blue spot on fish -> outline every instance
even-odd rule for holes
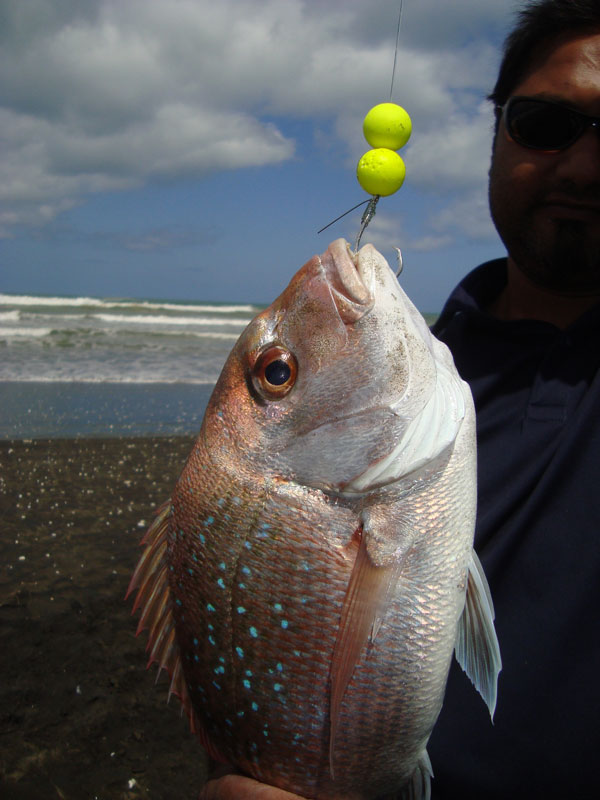
[[[250,575],[251,573],[251,571],[249,567],[245,566],[242,567],[242,572],[246,575]]]
[[[209,634],[208,639],[211,644],[211,645],[216,646],[216,642],[213,636]]]
[[[227,588],[225,586],[225,584],[223,578],[220,577],[217,581],[217,584],[223,589]]]
[[[207,603],[206,605],[206,609],[210,612],[215,612],[216,610],[214,606],[210,603]]]
[[[201,533],[198,534],[200,540],[202,544],[204,544],[206,543],[206,539],[204,535]]]
[[[241,606],[238,606],[237,609],[238,614],[242,614],[246,613],[246,611],[245,607]]]
[[[240,588],[242,590],[246,589],[246,585],[243,583],[238,583],[238,588]]]
[[[251,684],[249,680],[248,679],[244,679],[243,682],[243,684],[246,689],[250,689],[251,688]]]
[[[227,567],[225,562],[220,562],[219,567],[220,569],[224,571]]]
[[[193,642],[194,646],[198,647],[199,641],[198,639],[194,637]]]
[[[236,646],[236,652],[240,659],[244,658],[244,652],[242,648],[238,646]]]
[[[289,624],[287,620],[283,619],[282,621],[281,619],[281,626],[283,629],[287,629]]]
[[[277,663],[276,667],[279,672],[282,672],[283,670],[283,666],[280,662],[278,663]]]
[[[273,687],[276,692],[280,692],[282,688],[282,685],[278,683],[275,683]]]
[[[277,612],[281,612],[283,609],[282,603],[276,602],[273,607]]]
[[[221,690],[221,686],[215,681],[213,679],[212,683],[215,687],[217,690]]]
[[[253,701],[251,705],[253,711],[257,711],[259,708],[258,704],[254,701]]]
[[[251,626],[249,630],[250,634],[253,638],[257,638],[258,637],[258,633],[256,628],[253,626]]]
[[[225,670],[224,666],[220,665],[214,669],[215,674],[224,674]]]

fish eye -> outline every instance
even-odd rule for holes
[[[269,347],[259,355],[252,372],[252,379],[254,387],[265,399],[277,400],[286,396],[295,384],[297,375],[297,363],[293,353],[280,346],[273,345]]]

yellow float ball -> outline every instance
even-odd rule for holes
[[[401,106],[393,103],[382,103],[373,107],[367,114],[363,123],[363,132],[368,143],[375,148],[388,148],[396,151],[406,144],[411,135],[412,127],[410,116]]]
[[[401,157],[394,151],[387,148],[378,148],[369,151],[362,156],[357,165],[357,178],[359,183],[364,190],[372,195],[387,196],[393,194],[402,186],[405,176],[405,166]]]

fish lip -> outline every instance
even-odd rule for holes
[[[358,253],[354,253],[347,242],[343,239],[338,239],[331,244],[322,259],[322,264],[325,269],[329,283],[332,296],[341,319],[348,324],[356,322],[372,309],[375,301],[374,290],[374,275],[372,259],[368,257],[369,244],[362,248]]]

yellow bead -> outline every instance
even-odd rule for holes
[[[362,156],[357,165],[357,178],[359,183],[364,190],[372,195],[387,196],[393,194],[402,186],[405,176],[405,166],[401,157],[395,152],[387,148],[378,148],[369,151]]]
[[[363,123],[363,132],[368,143],[375,148],[385,147],[396,151],[406,144],[411,134],[412,126],[410,115],[400,106],[393,103],[382,103],[373,107],[367,114]]]

